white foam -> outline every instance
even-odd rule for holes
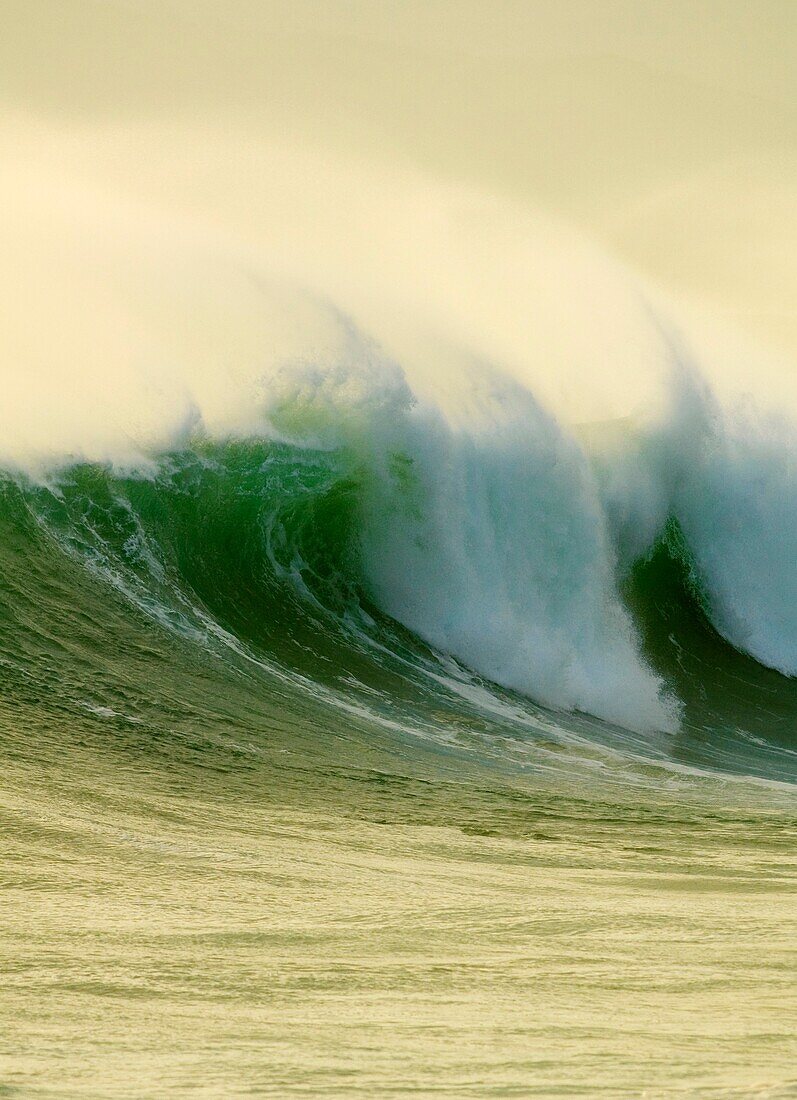
[[[378,603],[395,618],[482,674],[555,707],[580,709],[634,729],[674,729],[678,710],[645,662],[618,593],[617,567],[649,547],[670,513],[680,520],[709,593],[715,624],[732,642],[784,672],[797,672],[797,487],[793,422],[767,414],[765,393],[740,412],[657,319],[645,288],[596,249],[543,218],[464,189],[337,164],[309,164],[307,154],[278,149],[260,159],[264,200],[245,242],[226,225],[154,211],[144,201],[110,199],[104,183],[41,172],[35,158],[1,172],[4,360],[0,461],[40,474],[55,463],[80,458],[133,465],[200,432],[216,438],[259,435],[345,449],[364,478],[361,553],[365,579]],[[611,435],[573,430],[584,419],[613,421]],[[69,148],[85,170],[85,148]]]

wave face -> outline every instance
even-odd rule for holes
[[[227,723],[337,730],[353,723],[377,738],[444,747],[466,740],[479,758],[501,756],[501,768],[539,766],[576,772],[596,751],[611,759],[717,769],[783,780],[794,778],[795,682],[733,647],[712,622],[712,590],[680,520],[670,515],[649,548],[623,572],[614,573],[605,517],[587,491],[590,468],[582,454],[544,422],[557,460],[505,435],[495,449],[426,429],[426,453],[389,448],[376,465],[357,447],[332,449],[258,440],[219,443],[203,439],[152,460],[146,470],[120,472],[96,463],[75,463],[36,483],[23,474],[5,479],[2,492],[3,680],[5,700],[25,701],[43,714],[80,720],[88,714],[159,728],[192,720],[175,709],[174,683],[191,684],[189,713],[215,739]],[[542,470],[530,492],[524,488],[523,473]],[[219,729],[219,693],[230,713]]]
[[[17,353],[9,374],[0,458],[6,470],[5,539],[25,582],[9,596],[8,623],[27,624],[7,640],[8,666],[23,681],[33,674],[14,648],[44,642],[15,600],[47,604],[55,579],[63,586],[63,622],[54,621],[48,635],[61,653],[89,585],[95,621],[108,622],[107,599],[123,600],[192,655],[261,675],[293,698],[307,693],[336,723],[341,712],[406,732],[425,729],[436,706],[480,727],[496,718],[571,738],[587,724],[592,739],[646,754],[790,778],[789,726],[797,667],[797,510],[793,422],[784,401],[722,385],[722,356],[686,336],[636,280],[563,230],[480,196],[435,187],[392,189],[378,206],[360,204],[380,190],[337,167],[308,184],[335,202],[334,225],[314,221],[310,237],[297,211],[320,207],[316,192],[289,200],[297,177],[282,151],[263,187],[283,217],[268,221],[269,267],[228,240],[122,207],[71,182],[53,206],[50,183],[23,171],[3,184],[29,214],[5,228],[6,245],[19,262],[19,298],[9,334]],[[108,678],[102,656],[127,633],[81,657],[95,685]],[[73,685],[71,703],[118,710],[113,698]],[[42,330],[25,310],[55,287],[50,324]],[[741,676],[752,686],[738,714],[734,694],[708,688]],[[708,748],[689,739],[695,729],[713,731]],[[678,629],[663,631],[676,606]],[[53,673],[70,683],[74,668]]]

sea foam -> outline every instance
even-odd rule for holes
[[[793,421],[783,407],[775,418],[764,394],[725,392],[650,288],[569,230],[496,199],[414,177],[387,179],[369,170],[336,164],[305,178],[301,156],[278,148],[263,166],[264,208],[251,241],[191,217],[178,218],[139,200],[110,200],[100,182],[42,176],[34,165],[3,169],[3,246],[10,273],[4,336],[7,366],[0,439],[2,463],[38,475],[64,462],[97,461],[144,469],[151,454],[190,445],[193,437],[278,439],[345,452],[362,481],[358,553],[365,587],[379,607],[424,639],[490,679],[558,708],[583,710],[632,729],[676,729],[679,705],[646,662],[620,593],[624,570],[649,550],[671,516],[681,524],[716,627],[732,644],[789,675],[797,672],[797,510]]]

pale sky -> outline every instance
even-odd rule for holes
[[[258,136],[289,138],[384,165],[409,165],[533,204],[570,221],[643,271],[739,322],[766,341],[797,355],[797,6],[793,0],[526,0],[313,0],[4,0],[0,17],[0,113],[50,122],[61,129],[98,127],[98,133],[119,132],[128,125],[212,123]],[[125,176],[134,183],[138,167],[132,157]]]

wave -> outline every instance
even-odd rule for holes
[[[373,248],[361,265],[375,282],[320,289],[331,248],[302,281],[174,226],[131,235],[125,216],[83,205],[45,233],[11,234],[36,300],[54,284],[58,308],[43,333],[20,307],[2,434],[7,540],[18,538],[12,516],[47,533],[48,545],[191,644],[231,651],[361,709],[381,695],[382,720],[422,682],[498,700],[502,689],[551,712],[594,716],[614,728],[673,738],[691,724],[759,729],[750,712],[739,722],[701,678],[724,683],[737,662],[791,715],[797,666],[797,485],[793,420],[757,398],[740,401],[721,392],[705,359],[637,282],[568,236],[490,207],[490,248],[484,248],[485,200],[440,192],[426,206],[427,279],[401,256]],[[662,640],[660,626],[677,590],[689,641]],[[588,292],[598,282],[623,326],[609,337]],[[631,360],[612,373],[614,393],[600,392],[611,355]],[[568,285],[554,287],[558,316],[546,316],[552,274],[563,271]],[[95,311],[100,286],[105,305],[86,345],[85,311]],[[685,654],[699,637],[714,671]],[[504,281],[496,274],[496,244],[503,246]],[[666,578],[665,591],[649,592],[650,577]],[[677,565],[677,576],[660,566],[661,554]],[[87,231],[100,217],[102,244]],[[391,676],[391,693],[374,686]]]
[[[464,609],[446,604],[460,595],[461,577],[440,579],[456,563],[445,546],[414,541],[427,520],[407,454],[393,451],[376,471],[355,449],[319,449],[272,441],[215,442],[196,438],[190,447],[160,456],[146,471],[114,472],[111,467],[85,463],[63,467],[45,484],[19,475],[5,482],[2,501],[3,677],[7,697],[49,672],[33,693],[59,708],[72,704],[141,722],[158,697],[150,674],[142,685],[130,672],[133,654],[177,641],[180,677],[200,659],[223,671],[224,692],[237,696],[240,678],[256,670],[261,704],[274,722],[284,720],[291,697],[315,702],[323,725],[351,717],[446,743],[453,733],[505,738],[561,738],[626,747],[622,751],[732,769],[741,758],[744,772],[774,774],[789,775],[797,697],[793,682],[755,663],[727,643],[709,621],[711,600],[679,522],[670,518],[650,549],[620,578],[612,596],[618,615],[625,676],[642,669],[643,683],[661,685],[678,707],[678,725],[645,728],[634,710],[628,723],[592,723],[568,697],[545,701],[531,679],[537,668],[570,688],[571,652],[585,663],[593,655],[587,617],[569,623],[565,613],[580,597],[563,569],[551,574],[545,599]],[[551,613],[532,622],[546,663],[529,660],[497,666],[496,640],[533,605]],[[707,752],[677,741],[695,729],[712,731]],[[494,578],[479,586],[466,573],[467,592],[496,593]],[[500,581],[532,563],[527,546]],[[591,666],[599,702],[607,683],[597,662]],[[763,738],[768,750],[750,761],[751,738]],[[590,578],[594,559],[585,553],[578,577]],[[428,635],[412,620],[434,610]],[[544,564],[548,544],[538,538],[531,546]],[[642,740],[622,736],[622,726],[645,730]],[[395,552],[383,539],[386,531],[401,541]],[[547,623],[558,631],[550,644],[541,631]],[[410,556],[417,569],[397,575]],[[482,638],[476,632],[480,612],[486,621]],[[457,655],[460,638],[471,647]]]

